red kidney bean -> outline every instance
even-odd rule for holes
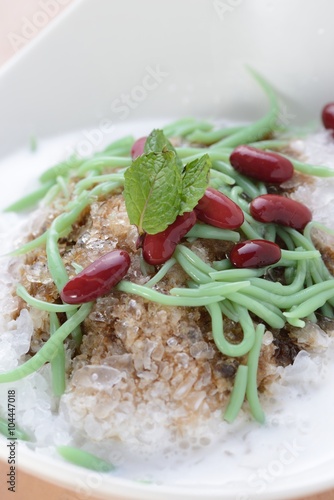
[[[299,231],[303,229],[312,219],[312,213],[306,206],[299,202],[283,196],[272,194],[266,194],[253,199],[250,205],[250,212],[253,218],[261,222],[267,223],[272,222],[293,228]]]
[[[329,103],[325,106],[324,107],[322,111],[322,120],[323,124],[326,129],[333,129],[334,131],[334,102],[330,103]]]
[[[140,156],[144,153],[144,149],[147,138],[148,137],[142,137],[137,140],[136,140],[131,149],[131,156],[133,160]]]
[[[224,194],[213,188],[207,188],[203,197],[199,201],[195,209],[196,214],[198,219],[213,226],[225,229],[236,229],[240,227],[244,221],[244,214],[240,207]]]
[[[240,173],[267,183],[281,183],[286,181],[292,177],[294,172],[293,166],[290,160],[276,153],[269,152],[260,150],[250,146],[245,145],[241,145],[234,150],[230,156],[230,163]]]
[[[123,250],[114,250],[104,255],[92,263],[71,279],[67,283],[60,294],[62,300],[67,303],[72,304],[78,304],[91,301],[108,293],[126,274],[131,263],[129,254]]]
[[[277,263],[281,257],[281,249],[276,243],[266,240],[257,239],[255,240],[249,240],[238,243],[231,250],[229,257],[233,265],[238,268],[259,268]]]
[[[162,264],[168,260],[173,254],[177,245],[181,240],[194,225],[196,222],[196,215],[194,211],[190,212],[187,212],[177,217],[175,221],[163,231],[153,235],[146,233],[143,244],[143,256],[146,262],[152,265],[157,265]]]

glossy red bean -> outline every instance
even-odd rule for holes
[[[283,196],[272,194],[263,195],[253,199],[250,205],[250,212],[253,218],[261,222],[267,223],[272,222],[293,228],[300,231],[312,220],[312,213],[306,206],[299,202]]]
[[[334,102],[330,103],[329,103],[325,106],[324,107],[322,111],[322,120],[323,124],[326,129],[333,129],[334,131]]]
[[[294,172],[293,166],[290,160],[276,153],[264,151],[245,145],[240,145],[232,153],[230,157],[230,163],[240,173],[267,183],[281,183],[286,181],[292,177]]]
[[[92,263],[71,279],[64,287],[60,295],[63,301],[70,304],[78,304],[91,301],[108,293],[126,274],[130,265],[130,256],[126,251],[120,250],[115,250],[104,255]]]
[[[257,239],[258,240],[249,240],[238,243],[231,250],[229,257],[233,265],[238,268],[258,268],[267,266],[278,262],[281,257],[281,248],[275,243],[270,241]]]
[[[244,214],[240,207],[229,198],[215,189],[211,188],[207,188],[203,197],[199,201],[195,209],[197,218],[202,221],[213,226],[225,229],[236,229],[240,227],[244,221]]]
[[[140,156],[144,153],[144,149],[147,138],[148,137],[143,137],[136,140],[131,149],[131,156],[133,160]]]
[[[175,221],[165,230],[159,233],[152,235],[146,233],[143,244],[143,256],[146,262],[152,265],[157,265],[162,264],[168,260],[173,254],[177,245],[181,240],[194,225],[196,222],[196,216],[194,211],[190,212],[187,212],[182,215],[177,217]]]

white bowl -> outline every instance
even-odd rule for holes
[[[267,103],[261,91],[247,72],[246,65],[250,65],[264,75],[276,88],[282,99],[282,119],[299,124],[319,116],[320,109],[325,102],[333,100],[334,67],[331,63],[334,34],[332,27],[334,5],[326,1],[250,0],[189,0],[164,2],[127,0],[121,2],[78,0],[26,48],[4,67],[0,74],[0,129],[5,140],[0,142],[1,157],[27,146],[33,134],[40,140],[73,131],[84,149],[100,146],[125,130],[148,120],[159,125],[167,120],[185,116],[193,116],[219,120],[250,120],[260,117],[266,109]],[[285,499],[321,491],[334,486],[334,455],[324,455],[323,462],[312,461],[290,474],[287,469],[275,480],[267,482],[263,491],[248,483],[242,483],[239,488],[222,476],[222,486],[209,488],[194,486],[147,485],[100,475],[37,454],[20,443],[19,467],[30,474],[72,490],[74,498],[85,498],[81,486],[91,498],[168,499]],[[28,173],[21,164],[15,190],[12,185],[13,173],[3,173],[2,206],[26,187],[42,165]],[[0,439],[0,459],[7,461],[6,440]]]

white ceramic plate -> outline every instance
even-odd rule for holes
[[[3,139],[0,145],[1,157],[27,147],[32,134],[42,143],[44,139],[76,130],[76,138],[86,150],[111,140],[128,126],[130,134],[141,122],[149,120],[154,123],[189,115],[220,120],[256,119],[266,110],[266,103],[261,92],[244,68],[246,64],[253,66],[271,81],[282,97],[282,119],[290,123],[301,123],[318,115],[322,104],[333,99],[334,68],[331,63],[334,34],[332,27],[334,6],[325,0],[320,1],[228,0],[190,0],[162,2],[127,0],[116,2],[84,0],[75,2],[59,19],[7,65],[0,74],[0,128]],[[250,481],[248,472],[239,481],[224,476],[224,461],[220,486],[172,486],[142,485],[125,480],[98,476],[75,467],[40,456],[20,445],[19,467],[50,481],[77,489],[81,483],[96,496],[107,499],[111,494],[130,499],[188,499],[201,498],[286,499],[316,492],[334,486],[334,454],[326,440],[320,442],[314,459],[300,450],[292,468],[287,465],[278,473],[275,463],[281,459],[274,453],[264,466],[271,469],[262,483]],[[37,162],[35,168],[27,172],[22,164],[17,171],[2,171],[2,207],[31,185],[42,165]],[[318,426],[330,429],[330,418],[320,418],[312,439],[325,439]],[[257,429],[258,444],[266,448],[267,431],[262,440]],[[0,457],[6,460],[6,450],[0,440]],[[334,404],[331,400],[326,410],[331,411]]]

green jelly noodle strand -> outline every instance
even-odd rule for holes
[[[230,175],[233,179],[234,177],[237,173],[235,169],[228,163],[229,161],[229,154],[226,154],[226,156],[224,156],[224,161],[222,160],[214,160],[210,157],[212,161],[211,171],[212,170],[214,170],[224,174],[230,177]]]
[[[225,338],[224,333],[222,313],[218,303],[213,303],[206,306],[208,311],[211,316],[212,322],[212,332],[214,341],[218,350],[227,356],[236,357],[242,356],[248,353],[254,342],[254,339],[252,330],[247,328],[244,332],[244,337],[242,341],[238,344],[232,344]]]
[[[305,163],[290,157],[286,155],[282,154],[282,156],[284,156],[290,160],[293,165],[294,169],[302,173],[313,176],[318,177],[333,177],[334,175],[334,169],[329,167],[318,165],[313,165]]]
[[[249,403],[251,412],[254,418],[261,423],[264,423],[265,419],[265,416],[260,404],[259,399],[257,385],[257,377],[258,365],[259,359],[263,336],[265,331],[265,328],[263,324],[259,324],[256,328],[255,333],[255,341],[253,346],[249,353],[247,365],[248,365],[248,376],[246,392],[246,396]]]
[[[286,296],[287,295],[291,295],[302,290],[305,281],[306,275],[306,262],[303,260],[299,260],[297,266],[294,279],[289,285],[284,285],[279,282],[274,282],[259,278],[250,278],[249,280],[251,284],[257,287],[267,291],[274,294]]]
[[[122,183],[124,182],[124,175],[119,173],[118,174],[114,173],[112,174],[99,175],[85,178],[80,181],[76,184],[75,191],[76,193],[80,193],[81,191],[91,187],[92,185],[97,184],[104,182],[114,181]]]
[[[241,188],[248,197],[252,199],[261,194],[265,194],[263,191],[263,183],[256,183],[250,179],[243,175],[238,173],[227,163],[229,160],[229,154],[223,153],[217,150],[213,151],[208,151],[210,158],[212,162],[212,169],[216,170],[233,179],[236,184]],[[199,158],[203,155],[203,151],[201,154],[197,154],[187,160],[191,160]]]
[[[166,125],[163,128],[164,135],[168,137],[172,137],[175,136],[176,131],[185,125],[186,126],[191,125],[195,125],[193,124],[197,121],[193,118],[191,117],[185,117],[187,118],[182,118]]]
[[[214,261],[212,262],[212,266],[216,272],[217,271],[230,270],[232,269],[232,265],[230,260],[226,258],[219,261]]]
[[[247,213],[249,213],[249,205],[248,201],[242,198],[243,193],[243,189],[239,186],[234,186],[230,191],[229,196],[235,203],[239,205],[242,210]]]
[[[214,271],[209,274],[211,278],[216,281],[238,281],[251,279],[251,278],[263,276],[265,273],[267,268],[259,268],[257,269],[224,269],[220,271]]]
[[[144,277],[151,275],[150,274],[154,273],[155,267],[147,263],[144,259],[142,252],[140,252],[140,269]]]
[[[74,447],[68,446],[58,446],[56,449],[59,454],[63,458],[67,461],[75,465],[88,469],[96,471],[103,473],[103,472],[107,473],[115,470],[115,466],[109,462],[106,461],[92,454],[80,449]]]
[[[163,264],[159,271],[143,286],[147,287],[152,287],[158,283],[176,263],[176,259],[172,257],[167,261]]]
[[[38,147],[38,143],[37,139],[35,135],[31,135],[30,140],[30,151],[34,153],[37,151]]]
[[[274,242],[276,241],[276,228],[274,224],[268,224],[265,230],[264,239]]]
[[[321,223],[320,223],[316,221],[311,221],[305,226],[304,231],[304,235],[308,240],[312,241],[311,236],[311,230],[315,228],[323,231],[332,236],[334,236],[334,230],[331,229]]]
[[[284,227],[277,226],[276,229],[277,235],[282,239],[288,250],[292,251],[295,249],[295,245],[292,239],[288,233],[286,232]]]
[[[204,152],[207,150],[202,148],[196,147],[176,147],[175,150],[179,158],[186,160],[190,157],[197,155],[202,156]]]
[[[262,78],[259,74],[249,68],[250,71],[267,95],[270,103],[270,110],[265,116],[253,124],[244,128],[241,130],[216,143],[212,148],[222,147],[235,147],[241,144],[257,141],[267,134],[275,130],[279,112],[279,106],[276,94],[267,81]]]
[[[244,211],[245,221],[245,222],[249,224],[252,229],[254,233],[254,238],[255,236],[259,239],[263,238],[264,235],[266,230],[266,225],[256,221],[250,214],[247,209],[247,211]],[[242,226],[241,229],[243,230]]]
[[[210,173],[209,185],[210,187],[210,183],[214,183],[219,187],[226,184],[231,186],[235,185],[235,181],[232,177],[222,173],[217,170],[211,168]]]
[[[216,282],[205,285],[200,285],[196,288],[190,288],[192,289],[184,288],[173,288],[169,291],[171,295],[180,296],[201,297],[216,295],[220,294],[225,297],[232,293],[233,293],[250,285],[250,281],[242,281],[244,282],[226,283],[218,283]]]
[[[181,254],[182,255],[192,264],[199,270],[207,274],[214,271],[212,267],[206,263],[191,250],[185,246],[180,244],[177,247],[176,252],[176,256],[180,255]]]
[[[315,259],[312,266],[310,266],[310,270],[313,278],[315,282],[321,282],[327,279],[333,279],[333,276],[331,275],[322,259]],[[313,243],[311,239],[309,239],[302,234],[295,230],[290,228],[285,228],[285,230],[289,235],[294,242],[296,246],[300,246],[306,250],[310,250],[311,251],[316,250]]]
[[[233,177],[239,186],[244,192],[248,197],[252,199],[260,195],[266,193],[263,193],[262,185],[260,183],[261,189],[259,188],[258,184],[252,181],[245,176],[244,175],[235,173]]]
[[[304,328],[306,324],[304,320],[302,320],[295,318],[287,318],[287,322],[292,326],[299,328]]]
[[[198,130],[209,131],[213,128],[213,124],[211,123],[206,122],[202,121],[202,122],[196,120],[193,124],[185,125],[181,126],[180,125],[176,131],[177,136],[182,137],[187,137],[195,131],[193,130]]]
[[[212,169],[220,172],[232,178],[241,190],[248,196],[252,199],[260,194],[265,194],[260,192],[260,191],[257,183],[244,175],[240,174],[227,163],[229,160],[229,155],[224,156],[224,160],[218,159],[214,160],[217,155],[210,152],[210,159],[214,161],[212,161]]]
[[[286,140],[278,139],[274,139],[272,140],[264,140],[253,142],[254,143],[249,143],[249,145],[258,149],[262,149],[267,150],[267,149],[274,150],[280,150],[289,146],[291,141],[287,139]]]
[[[273,328],[280,329],[284,327],[285,323],[285,319],[282,313],[279,308],[274,305],[264,301],[260,303],[259,301],[251,297],[245,295],[245,292],[251,287],[247,287],[241,292],[236,292],[229,295],[229,299],[233,302],[236,302],[237,304],[244,305],[250,311],[260,318]]]
[[[106,147],[103,152],[105,154],[110,152],[111,153],[122,156],[123,154],[126,155],[130,155],[131,149],[135,141],[134,137],[132,136],[126,136],[113,142]]]
[[[202,131],[197,129],[192,133],[187,136],[187,139],[192,142],[208,145],[214,144],[224,138],[241,131],[246,127],[244,126],[236,126],[232,127],[227,127],[207,132],[208,131]]]
[[[130,157],[104,156],[102,157],[97,157],[87,160],[78,168],[77,173],[78,176],[83,176],[87,172],[91,170],[96,170],[100,171],[105,168],[124,167],[130,166],[132,161]]]
[[[140,296],[153,302],[168,306],[191,307],[205,306],[209,304],[217,302],[223,299],[221,295],[206,297],[180,297],[167,295],[142,285],[135,284],[125,280],[121,280],[116,286],[115,288],[123,292]]]
[[[54,185],[54,181],[50,181],[37,189],[33,192],[21,198],[15,202],[4,209],[5,212],[18,212],[26,210],[32,207],[46,195],[50,189]]]
[[[241,408],[245,398],[247,383],[248,371],[248,367],[243,365],[239,365],[236,375],[232,392],[226,409],[224,413],[224,418],[227,422],[232,423],[236,418]]]
[[[184,118],[163,127],[164,134],[168,137],[182,137],[186,136],[190,134],[197,129],[209,131],[213,128],[213,124],[203,121],[199,121],[194,118]]]
[[[58,176],[56,180],[58,185],[64,196],[64,198],[68,200],[70,198],[70,194],[68,185],[65,181],[65,178],[62,176]]]
[[[48,266],[51,275],[54,281],[59,292],[60,292],[65,285],[69,279],[65,266],[59,252],[58,244],[59,234],[55,228],[56,223],[53,223],[49,231],[47,240],[46,247]]]
[[[242,232],[243,232],[247,239],[263,239],[262,235],[258,233],[246,219],[246,216],[245,219],[241,227],[240,228]]]
[[[98,158],[104,155],[100,153],[96,153],[90,160],[85,160],[77,156],[73,156],[66,161],[61,162],[50,168],[43,173],[39,178],[42,183],[47,182],[51,180],[55,180],[59,176],[64,176],[77,171],[80,166],[88,161],[94,161]],[[105,149],[104,154],[106,158],[108,153],[112,153],[114,157],[118,154],[121,158],[123,154],[129,154],[134,141],[133,137],[125,137],[111,144]]]
[[[52,382],[53,391],[56,396],[61,396],[65,391],[66,386],[65,355],[65,348],[63,343],[59,343],[57,354],[52,358],[50,362],[51,366]],[[50,315],[50,336],[54,335],[60,328],[60,324],[56,313],[52,312]]]
[[[236,313],[234,305],[227,299],[224,300],[219,302],[218,304],[224,316],[235,322],[239,322],[239,315]]]
[[[60,185],[57,181],[55,184],[53,184],[41,201],[41,205],[42,207],[46,207],[52,203],[52,202],[56,197],[60,191]]]
[[[56,304],[50,303],[37,299],[29,294],[23,285],[19,284],[16,289],[16,294],[24,300],[28,304],[35,308],[49,312],[66,312],[73,311],[77,310],[77,306],[68,304]]]
[[[36,238],[21,246],[17,249],[9,253],[11,254],[8,255],[15,256],[23,255],[39,247],[45,245],[46,240],[47,236],[47,233],[43,233],[43,234]]]
[[[289,260],[305,260],[312,259],[321,258],[321,253],[317,250],[309,251],[301,250],[303,251],[293,250],[295,251],[286,250],[282,249],[281,252],[282,258]]]
[[[261,301],[269,301],[278,307],[283,309],[292,307],[293,306],[301,304],[315,304],[319,303],[321,307],[323,301],[323,297],[327,297],[325,301],[334,296],[334,280],[329,280],[321,283],[317,283],[299,291],[286,296],[271,293],[261,288],[252,285],[244,289],[243,293]],[[305,316],[309,314],[308,312]]]
[[[59,293],[61,291],[69,279],[65,266],[59,252],[58,244],[59,234],[56,229],[58,223],[62,216],[60,216],[54,220],[49,230],[47,239],[46,244],[46,250],[48,266],[51,275],[54,281]],[[82,339],[82,334],[80,326],[76,325],[72,332],[72,336],[78,347],[81,343]],[[71,310],[66,313],[69,320],[75,312],[75,311]]]
[[[181,253],[177,248],[174,253],[174,255],[178,263],[188,275],[192,280],[199,284],[209,283],[213,281],[208,275],[208,274],[197,268],[193,263],[188,260],[186,256]]]
[[[235,231],[223,229],[207,225],[208,224],[198,224],[198,223],[193,226],[193,228],[187,233],[186,238],[195,238],[212,239],[225,241],[238,242],[240,239],[240,234]]]
[[[51,361],[58,351],[59,347],[63,342],[80,323],[87,317],[91,310],[93,305],[92,303],[86,303],[80,307],[80,309],[69,319],[51,336],[34,356],[15,369],[9,372],[0,374],[0,383],[4,383],[13,382],[21,379],[40,369],[45,363]]]
[[[306,300],[298,306],[292,309],[288,312],[282,313],[288,318],[303,318],[308,316],[314,312],[326,303],[329,299],[334,297],[334,283],[333,281],[331,289],[320,292],[316,294],[312,297]],[[330,317],[333,317],[333,311],[330,315]],[[318,285],[314,285],[315,288]],[[308,288],[305,292],[309,290]]]
[[[253,322],[251,317],[246,307],[244,307],[239,304],[234,304],[234,308],[238,316],[238,320],[242,328],[244,336],[242,342],[239,344],[240,350],[243,345],[245,350],[249,351],[252,347],[254,343],[255,339],[255,331]]]
[[[40,182],[45,183],[43,182],[48,182],[52,180],[56,180],[57,177],[66,175],[70,173],[70,171],[75,170],[83,163],[83,159],[76,157],[71,157],[69,160],[61,162],[55,165],[44,172],[39,178]]]
[[[312,241],[307,238],[302,234],[294,229],[288,227],[284,227],[285,231],[291,238],[295,245],[295,246],[299,246],[306,250],[312,251],[316,249]]]

